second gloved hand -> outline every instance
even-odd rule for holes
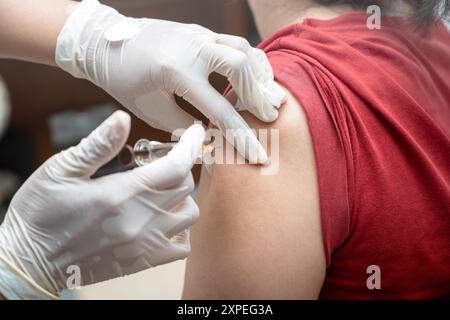
[[[183,135],[178,145],[166,156],[148,165],[129,171],[93,179],[89,178],[98,168],[113,158],[125,143],[130,129],[130,116],[119,110],[78,145],[54,156],[45,163],[30,177],[13,198],[4,222],[0,227],[0,257],[49,292],[56,294],[67,287],[67,279],[76,268],[81,272],[80,285],[85,285],[129,274],[186,257],[190,251],[189,237],[185,231],[184,237],[175,237],[191,226],[197,220],[198,208],[189,195],[195,186],[190,171],[200,151],[205,135],[202,125],[193,125]],[[0,287],[5,295],[10,292],[17,292],[0,278]],[[10,298],[20,298],[20,293]]]
[[[105,90],[125,106],[153,127],[171,132],[176,129],[186,128],[196,120],[177,106],[174,97],[174,93],[188,101],[212,121],[226,137],[225,130],[230,129],[228,137],[241,154],[253,163],[264,163],[268,159],[265,151],[247,125],[229,102],[210,85],[208,78],[210,73],[217,72],[227,77],[239,99],[236,108],[247,110],[263,121],[274,121],[278,116],[278,110],[285,97],[285,93],[274,81],[273,71],[265,54],[261,50],[252,48],[247,41],[239,37],[215,33],[198,25],[191,25],[153,19],[137,19],[125,17],[112,8],[100,4],[95,0],[84,0],[69,18],[59,37],[56,52],[56,62],[63,69],[77,77],[89,79]],[[251,155],[247,150],[256,150]],[[245,149],[247,140],[250,148]]]

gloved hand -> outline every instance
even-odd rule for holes
[[[101,5],[95,0],[84,0],[70,16],[59,36],[56,51],[56,61],[59,66],[76,77],[88,79],[102,88],[122,104],[153,127],[171,132],[175,129],[188,127],[195,119],[176,105],[174,97],[174,93],[188,101],[212,121],[225,134],[225,129],[241,129],[229,132],[229,142],[236,146],[239,152],[253,163],[265,163],[268,159],[266,153],[246,123],[239,115],[230,103],[209,84],[208,75],[213,72],[217,72],[227,77],[239,97],[237,109],[246,109],[263,121],[274,121],[278,115],[278,109],[285,98],[285,92],[275,83],[272,68],[265,54],[261,50],[252,48],[245,39],[233,36],[218,34],[197,25],[191,25],[152,19],[141,19],[127,18],[108,6]],[[245,149],[247,138],[249,142],[249,150],[258,150],[251,154]]]
[[[6,261],[50,293],[55,294],[67,287],[67,279],[74,267],[79,269],[81,276],[81,286],[134,273],[158,265],[185,258],[190,251],[189,237],[185,231],[183,237],[179,236],[197,220],[198,208],[189,195],[195,186],[190,171],[200,151],[205,135],[203,127],[197,124],[190,127],[183,135],[178,145],[166,156],[148,165],[129,171],[93,179],[89,178],[98,168],[113,158],[124,144],[129,133],[130,119],[128,114],[119,110],[79,144],[50,158],[29,178],[13,198],[4,222],[0,227],[0,261]],[[8,293],[15,290],[7,278],[2,276],[0,267],[0,291],[8,298]],[[19,292],[11,297],[21,297]]]

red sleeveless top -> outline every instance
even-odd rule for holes
[[[303,107],[307,115],[314,145],[318,174],[322,226],[327,263],[327,271],[321,294],[321,299],[389,299],[393,298],[408,299],[450,297],[450,34],[442,23],[428,36],[413,31],[404,19],[393,17],[383,18],[381,30],[369,30],[366,26],[367,15],[360,13],[350,13],[331,20],[310,20],[282,29],[259,45],[268,55],[278,81],[290,90]]]

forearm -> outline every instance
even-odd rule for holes
[[[65,22],[78,3],[74,1],[64,0],[0,0],[0,58],[9,58],[29,61],[51,65],[55,65],[55,49],[58,36]]]

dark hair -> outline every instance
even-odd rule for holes
[[[446,19],[450,11],[450,0],[403,0],[407,3],[410,4],[414,12],[414,23],[418,26],[430,26],[440,19]],[[356,8],[366,8],[371,5],[379,5],[381,8],[386,7],[391,3],[399,0],[314,0],[315,2],[323,5],[340,4],[349,4]]]

